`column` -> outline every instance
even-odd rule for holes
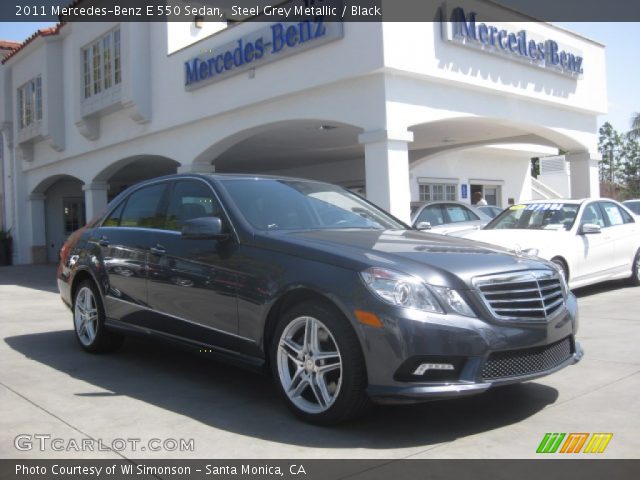
[[[47,263],[47,252],[45,222],[45,195],[38,193],[33,193],[28,196],[28,211],[30,216],[28,227],[31,231],[31,263],[36,264],[40,264]]]
[[[85,197],[85,203],[86,221],[89,222],[105,211],[108,203],[108,184],[101,182],[94,182],[94,183],[83,185],[82,189],[83,189]]]
[[[413,141],[413,133],[408,131],[389,132],[385,130],[380,130],[362,133],[358,138],[359,142],[365,146],[365,167],[366,189],[367,198],[374,203],[406,223],[410,223],[410,190],[408,144]]]
[[[578,152],[576,153],[567,153],[566,158],[570,165],[570,175],[571,197],[574,199],[592,197],[596,198],[600,197],[600,190],[598,168],[599,160],[591,157],[589,152]]]

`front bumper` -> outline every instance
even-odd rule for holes
[[[490,381],[473,383],[450,383],[403,386],[369,386],[367,392],[371,399],[377,403],[385,404],[414,403],[429,400],[463,397],[483,393],[492,387],[524,382],[536,379],[553,373],[566,367],[577,363],[582,359],[584,352],[579,342],[575,343],[576,350],[567,360],[550,369],[530,374],[499,379],[494,379]]]
[[[375,401],[381,403],[410,403],[428,400],[466,396],[484,392],[491,387],[527,381],[546,376],[581,360],[584,352],[575,338],[578,325],[577,303],[573,295],[568,296],[565,308],[553,318],[544,322],[505,322],[452,315],[431,315],[421,312],[390,308],[379,315],[386,327],[375,329],[361,324],[357,328],[361,337],[369,381],[368,394]],[[447,378],[437,375],[409,375],[419,363],[432,361],[452,364],[456,367]],[[559,344],[565,347],[559,356],[556,348]],[[511,360],[513,369],[503,368]],[[522,361],[532,363],[522,368]],[[503,364],[499,364],[501,358],[507,358]]]

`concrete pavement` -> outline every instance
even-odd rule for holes
[[[410,406],[380,407],[356,423],[330,428],[313,427],[296,420],[280,402],[270,378],[211,361],[165,344],[130,339],[118,353],[107,355],[88,355],[78,347],[72,331],[71,315],[56,292],[54,266],[0,267],[0,359],[0,457],[9,458],[322,458],[532,458],[545,432],[611,432],[615,434],[602,458],[637,458],[640,450],[640,415],[640,288],[629,288],[618,282],[578,291],[581,314],[579,337],[587,353],[580,364],[534,382],[501,388],[475,397]],[[127,441],[129,446],[121,451],[40,451],[33,435],[41,433],[60,440],[64,448],[87,437],[111,446],[116,439]],[[192,439],[193,451],[150,451],[150,439]],[[18,435],[31,436],[33,449],[18,451],[13,444]],[[130,439],[139,439],[134,452],[130,447]]]

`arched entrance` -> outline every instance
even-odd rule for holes
[[[597,160],[590,160],[586,138],[571,135],[558,129],[495,118],[479,117],[465,117],[437,121],[411,126],[415,138],[409,148],[412,200],[458,200],[473,203],[474,193],[482,194],[489,203],[504,207],[511,203],[532,198],[532,184],[540,182],[531,176],[531,158],[537,157],[557,156],[559,151],[569,152],[566,158],[576,178],[571,178],[566,174],[565,183],[567,187],[562,193],[554,196],[598,196],[597,175]]]
[[[209,147],[196,158],[193,169],[197,171],[214,171],[220,173],[256,173],[293,176],[331,182],[355,189],[363,189],[365,180],[364,165],[364,147],[358,143],[358,136],[363,130],[355,126],[334,121],[298,119],[264,125],[239,132]]]
[[[44,180],[31,192],[30,197],[32,213],[32,259],[33,263],[57,262],[59,258],[59,251],[68,236],[86,223],[86,212],[83,188],[83,182],[79,179],[70,175],[55,175]]]

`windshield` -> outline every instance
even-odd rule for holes
[[[384,230],[388,229],[397,230],[408,228],[384,212],[371,205],[356,195],[340,187],[328,184],[306,181],[267,179],[221,179],[221,182],[244,217],[252,226],[260,230],[301,230],[324,229],[345,229],[350,228]]]
[[[521,204],[513,205],[503,212],[483,229],[523,229],[546,230],[570,230],[573,225],[579,209],[579,205],[575,204],[551,203],[534,203],[530,204]]]

